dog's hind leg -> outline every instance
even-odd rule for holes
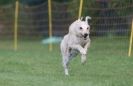
[[[63,62],[62,60],[63,64],[65,75],[69,75],[68,71],[68,67],[69,57],[65,56],[63,56]]]

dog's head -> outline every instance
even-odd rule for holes
[[[82,17],[74,22],[74,24],[73,22],[71,26],[72,26],[71,30],[72,29],[71,31],[78,37],[86,39],[89,37],[90,31],[90,26],[88,20],[89,20],[92,18],[88,16],[84,18]]]

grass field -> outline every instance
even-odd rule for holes
[[[92,43],[88,53],[88,57],[87,62],[85,65],[81,65],[79,56],[73,59],[70,64],[70,76],[64,76],[63,69],[61,63],[61,58],[60,54],[59,45],[54,45],[54,50],[51,52],[48,51],[48,46],[46,45],[41,44],[41,42],[37,41],[19,41],[19,48],[16,52],[12,50],[12,45],[11,41],[0,41],[0,86],[133,86],[133,54],[131,58],[127,57],[128,45],[127,39],[97,39],[93,38]]]

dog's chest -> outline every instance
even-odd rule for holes
[[[79,39],[78,41],[78,45],[79,43],[83,48],[85,46],[88,41],[88,38],[87,40],[81,39]]]

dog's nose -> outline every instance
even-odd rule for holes
[[[88,35],[88,33],[85,33],[84,36],[85,39]]]

